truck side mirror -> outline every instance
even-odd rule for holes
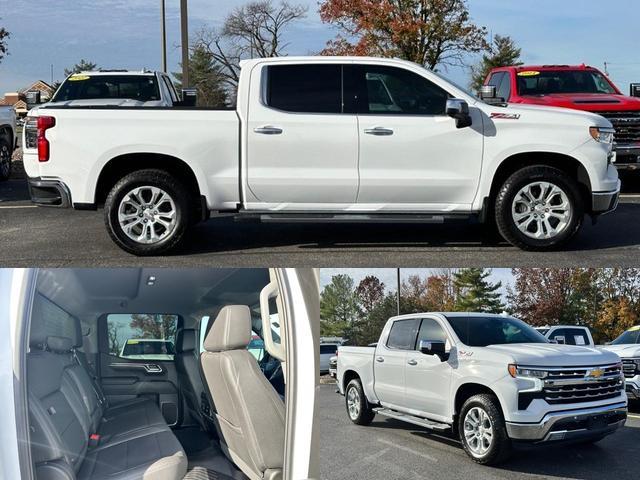
[[[431,341],[429,340],[421,340],[419,343],[419,349],[422,354],[429,355],[434,355],[439,357],[443,361],[447,359],[448,355],[446,351],[446,346],[445,342],[436,340]]]
[[[448,99],[446,103],[446,114],[456,120],[456,128],[463,128],[468,127],[472,125],[472,119],[469,113],[469,106],[467,102],[461,99],[452,99]]]
[[[483,100],[495,100],[497,97],[497,91],[495,86],[491,85],[483,85],[480,90],[479,93],[479,97]]]

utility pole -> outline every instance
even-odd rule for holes
[[[182,61],[182,88],[189,88],[190,84],[189,75],[189,44],[188,27],[187,4],[187,0],[180,0],[181,30],[181,39]]]
[[[397,268],[397,315],[401,315],[401,309],[400,305],[401,299],[401,289],[400,272],[400,268]]]
[[[166,34],[166,17],[165,0],[160,0],[161,2],[161,52],[162,58],[161,67],[163,72],[167,73],[167,57]]]

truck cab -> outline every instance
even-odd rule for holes
[[[625,379],[627,396],[631,400],[640,400],[640,325],[637,325],[624,332],[614,340],[602,348],[615,353],[621,357],[622,361]]]
[[[551,341],[560,344],[575,345],[588,346],[593,347],[595,344],[590,330],[588,327],[575,325],[555,325],[551,326],[535,327],[535,329]]]
[[[640,169],[640,98],[624,95],[606,75],[596,68],[582,64],[575,66],[566,65],[514,66],[495,68],[488,74],[484,85],[495,87],[495,97],[484,96],[485,100],[503,102],[510,104],[526,104],[550,107],[559,107],[595,113],[607,118],[612,124],[615,130],[615,137],[614,149],[617,155],[616,162],[617,169],[630,170]]]

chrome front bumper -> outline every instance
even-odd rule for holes
[[[592,192],[592,214],[597,215],[605,214],[615,210],[618,204],[621,188],[621,184],[620,180],[615,190],[607,192]]]
[[[625,402],[605,406],[549,413],[538,423],[518,423],[506,422],[506,430],[511,439],[538,443],[543,442],[574,439],[586,437],[594,437],[611,433],[625,424],[627,416],[627,406]]]

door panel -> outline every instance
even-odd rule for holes
[[[360,186],[357,203],[373,205],[378,210],[393,210],[394,206],[406,209],[443,211],[469,208],[476,194],[482,164],[483,134],[481,113],[476,109],[470,107],[473,127],[457,129],[455,120],[445,114],[446,102],[450,95],[425,77],[403,68],[365,65],[351,68],[349,76],[360,93],[355,108],[358,113]]]
[[[261,208],[260,203],[278,204],[280,209],[297,209],[302,204],[355,204],[358,185],[358,135],[356,115],[341,114],[341,66],[337,64],[308,65],[281,65],[262,68],[266,84],[254,81],[250,91],[251,102],[247,125],[247,169],[249,190],[258,198],[258,203],[249,204],[249,208]],[[329,88],[336,94],[326,93]]]

